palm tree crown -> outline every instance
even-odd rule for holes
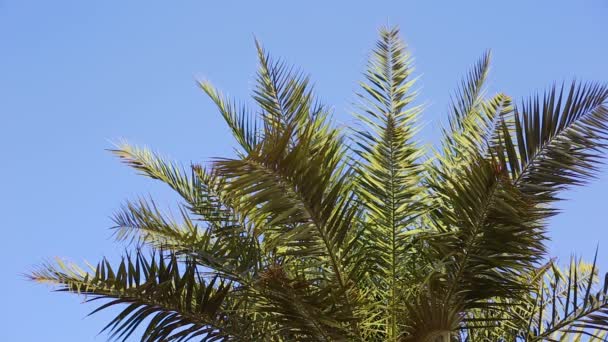
[[[87,300],[108,299],[96,311],[120,305],[123,309],[106,327],[114,338],[125,340],[136,331],[143,341],[480,341],[536,341],[605,340],[608,327],[607,283],[600,283],[595,260],[589,264],[574,259],[563,269],[546,256],[547,218],[557,213],[554,205],[563,189],[583,184],[597,173],[608,137],[608,88],[602,85],[577,83],[552,88],[543,95],[531,97],[516,106],[506,94],[486,96],[484,86],[491,60],[488,52],[476,63],[454,95],[440,147],[426,151],[415,141],[421,108],[416,105],[412,61],[396,27],[382,29],[361,83],[356,113],[357,129],[343,130],[332,125],[330,110],[316,100],[307,76],[272,58],[256,41],[259,65],[253,97],[256,107],[252,110],[228,99],[206,81],[199,85],[215,104],[239,144],[236,158],[217,158],[209,165],[180,166],[144,149],[121,143],[112,153],[141,174],[164,182],[182,197],[179,220],[163,215],[152,200],[142,199],[126,203],[114,217],[117,239],[130,241],[134,250],[126,253],[118,266],[104,260],[89,270],[61,262],[41,266],[29,276],[36,281],[55,284],[58,290],[87,295]]]

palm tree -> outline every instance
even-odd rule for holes
[[[362,81],[356,118],[360,125],[349,131],[332,126],[329,109],[316,101],[309,78],[270,56],[256,41],[259,65],[253,97],[256,107],[254,111],[226,98],[207,81],[199,85],[215,104],[239,144],[236,158],[216,158],[212,164],[183,166],[168,161],[147,149],[121,144],[112,152],[139,173],[165,183],[181,196],[179,220],[164,215],[150,199],[127,202],[115,216],[117,240],[127,240],[131,249],[117,266],[105,260],[88,270],[69,263],[45,264],[29,275],[34,281],[55,284],[58,290],[85,295],[88,301],[107,299],[96,311],[119,305],[122,309],[106,327],[114,338],[126,340],[136,331],[143,341],[423,341],[538,341],[605,340],[608,327],[607,282],[600,283],[595,260],[590,264],[574,259],[564,269],[546,255],[547,219],[557,213],[555,206],[563,189],[584,184],[597,173],[608,137],[608,88],[602,85],[574,83],[552,89],[514,105],[510,97],[501,93],[487,98],[484,87],[491,59],[487,52],[474,66],[455,93],[440,148],[428,151],[415,143],[421,107],[416,105],[412,62],[396,28],[382,29]]]

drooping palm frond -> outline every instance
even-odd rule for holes
[[[113,218],[116,228],[116,237],[120,240],[137,238],[157,248],[170,249],[185,253],[196,251],[196,256],[206,266],[211,267],[210,262],[219,267],[220,260],[224,273],[238,265],[241,272],[245,272],[243,268],[254,267],[260,262],[259,249],[252,234],[237,212],[226,203],[221,183],[201,167],[195,164],[191,168],[191,175],[187,176],[184,169],[173,163],[168,162],[158,155],[145,148],[136,147],[124,143],[111,151],[127,164],[150,178],[159,180],[171,187],[185,200],[186,207],[180,209],[181,222],[168,218],[160,212],[154,203],[141,199],[136,202],[128,202]],[[192,218],[188,211],[194,215],[196,220]]]
[[[176,254],[189,256],[200,265],[212,269],[225,278],[240,282],[250,280],[261,266],[261,251],[253,236],[243,233],[239,226],[226,225],[218,226],[213,229],[199,227],[200,221],[194,221],[182,208],[180,221],[163,215],[153,202],[141,199],[137,202],[129,202],[113,218],[117,230],[116,235],[118,239],[128,239],[132,236],[137,238],[142,242],[155,248],[174,251]]]
[[[169,162],[159,155],[147,149],[131,145],[125,142],[117,146],[117,148],[110,151],[119,157],[124,163],[138,171],[143,175],[163,182],[180,195],[184,200],[189,210],[208,222],[230,222],[238,220],[238,213],[228,206],[222,198],[221,182],[216,179],[204,168],[199,165],[191,165],[188,173],[184,167],[175,163]]]
[[[149,258],[139,251],[133,256],[127,254],[117,268],[112,267],[109,261],[103,260],[91,271],[86,271],[77,266],[60,262],[55,266],[47,265],[32,273],[31,278],[36,281],[59,285],[58,290],[86,295],[89,301],[106,299],[110,300],[98,307],[93,313],[118,304],[125,304],[126,308],[103,329],[112,331],[112,338],[127,340],[137,327],[148,324],[142,336],[142,341],[165,341],[170,340],[181,341],[195,338],[205,341],[230,340],[234,337],[243,341],[258,334],[256,325],[238,311],[238,299],[232,295],[234,291],[232,283],[215,276],[207,280],[193,262],[181,263],[176,255],[166,252],[153,253]]]
[[[185,211],[181,212],[181,222],[176,222],[176,220],[166,218],[160,211],[152,200],[146,200],[142,198],[137,201],[132,202],[128,202],[112,217],[115,224],[116,233],[115,233],[117,240],[131,240],[136,238],[142,242],[148,243],[159,248],[170,246],[177,246],[188,243],[191,244],[196,244],[203,240],[209,240],[208,236],[203,236],[200,234],[203,230],[198,227],[196,223],[192,221]]]

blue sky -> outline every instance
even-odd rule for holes
[[[253,36],[258,37],[271,52],[311,73],[321,99],[334,106],[338,123],[348,123],[353,94],[380,25],[398,24],[416,59],[421,101],[427,104],[420,141],[437,142],[439,123],[445,120],[449,95],[470,65],[489,47],[494,55],[489,92],[503,91],[519,99],[563,80],[576,79],[608,82],[608,23],[608,0],[554,1],[331,1],[253,1],[249,2],[165,1],[50,1],[4,0],[0,2],[0,186],[0,208],[4,245],[0,250],[3,267],[0,291],[3,305],[0,341],[105,341],[106,335],[96,335],[111,315],[107,313],[84,318],[93,306],[80,304],[82,298],[49,292],[49,287],[27,283],[21,275],[46,258],[57,256],[95,262],[103,256],[116,257],[125,247],[112,241],[109,218],[124,200],[151,193],[161,205],[169,206],[175,199],[163,186],[138,176],[103,150],[120,138],[152,147],[170,158],[185,162],[202,161],[231,153],[232,140],[213,107],[195,85],[195,79],[206,78],[231,95],[246,99],[252,87],[256,64]],[[608,190],[608,168],[586,188],[567,193],[569,201],[560,205],[566,211],[551,223],[552,252],[564,260],[573,252],[591,258],[597,242],[601,243],[600,257],[608,255],[603,216],[607,207],[604,197]],[[601,257],[600,265],[608,266]]]

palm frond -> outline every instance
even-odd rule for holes
[[[283,135],[289,129],[293,134],[297,134],[298,128],[305,124],[310,118],[323,110],[322,106],[315,102],[312,88],[310,84],[309,78],[280,60],[274,60],[256,39],[256,46],[258,54],[259,66],[254,94],[254,99],[261,109],[264,122],[264,130],[265,134]]]
[[[466,78],[462,80],[461,85],[456,91],[452,100],[450,115],[448,116],[449,122],[449,129],[443,129],[443,162],[449,164],[445,167],[458,167],[459,161],[466,160],[469,154],[477,154],[487,138],[488,133],[492,127],[497,115],[503,109],[509,105],[509,99],[504,95],[500,94],[490,101],[485,101],[485,90],[484,86],[489,72],[491,57],[489,50],[481,57],[469,72]]]
[[[477,121],[475,117],[479,114],[479,108],[482,104],[485,90],[484,86],[488,76],[491,62],[491,55],[490,51],[486,51],[469,72],[464,80],[462,80],[459,89],[457,89],[452,100],[451,111],[451,115],[449,116],[450,126],[453,132],[463,131],[470,127],[470,121]]]
[[[115,225],[117,239],[131,239],[136,238],[156,249],[169,250],[180,255],[190,256],[196,262],[220,274],[225,278],[243,283],[250,281],[261,265],[261,253],[259,244],[252,242],[256,239],[249,234],[244,234],[240,226],[226,225],[206,227],[199,227],[200,221],[194,221],[187,213],[185,209],[181,209],[179,221],[161,213],[154,202],[141,199],[137,202],[128,202],[113,218]]]
[[[185,168],[175,163],[165,161],[160,155],[146,148],[137,147],[125,142],[118,143],[115,149],[109,150],[127,165],[138,171],[140,174],[162,182],[178,193],[188,204],[194,204],[198,202],[198,193],[193,178],[187,175]]]
[[[608,330],[608,284],[605,278],[601,283],[597,271],[597,258],[590,264],[576,262],[573,258],[567,271],[562,271],[555,265],[545,275],[533,293],[533,297],[526,311],[529,317],[529,322],[526,330],[523,330],[527,341],[557,341],[581,335],[586,335],[601,341]]]
[[[159,248],[186,243],[196,243],[201,239],[208,240],[205,237],[199,236],[201,231],[197,224],[192,221],[185,211],[181,211],[182,222],[179,223],[174,220],[166,218],[157,207],[154,201],[141,198],[135,202],[128,202],[112,217],[115,224],[115,235],[118,240],[127,240],[137,238],[142,242],[149,243]]]
[[[87,296],[87,302],[103,299],[109,300],[91,313],[119,305],[127,307],[102,329],[111,331],[113,338],[127,340],[134,332],[137,327],[148,324],[142,336],[142,341],[165,341],[170,340],[181,341],[196,337],[203,341],[232,340],[247,341],[251,333],[257,334],[255,325],[250,324],[238,311],[238,301],[232,297],[233,287],[231,283],[215,276],[207,280],[194,263],[186,261],[181,268],[176,255],[166,252],[159,252],[147,257],[138,251],[135,256],[127,254],[116,269],[106,260],[101,261],[92,271],[86,271],[75,265],[60,262],[56,265],[47,265],[31,274],[31,278],[37,282],[50,283],[58,286],[58,291],[67,291]]]
[[[583,184],[596,173],[601,162],[602,153],[606,148],[606,139],[608,135],[608,108],[606,104],[608,97],[608,88],[597,84],[580,84],[573,82],[568,89],[553,87],[541,97],[532,97],[515,110],[513,133],[505,125],[502,136],[503,142],[501,147],[504,151],[503,167],[509,171],[516,185],[525,193],[533,195],[539,200],[549,203],[557,199],[558,192],[569,186]]]
[[[401,333],[397,323],[400,313],[398,307],[398,282],[404,280],[406,267],[409,263],[407,246],[412,245],[408,242],[413,221],[423,211],[420,203],[421,189],[418,185],[421,178],[422,168],[417,161],[422,155],[422,150],[416,146],[414,139],[416,120],[421,108],[410,106],[415,94],[411,89],[413,85],[411,60],[403,42],[399,38],[398,28],[380,30],[380,37],[372,54],[365,74],[366,82],[362,82],[363,93],[359,95],[361,102],[361,113],[356,116],[367,127],[356,132],[357,153],[361,160],[357,165],[357,193],[365,205],[370,229],[366,236],[373,241],[374,261],[378,263],[376,276],[386,284],[376,284],[383,303],[382,307],[389,316],[388,321],[383,323],[389,340],[395,341]]]
[[[444,205],[436,207],[432,213],[432,219],[438,231],[437,236],[429,240],[436,260],[441,260],[438,264],[438,272],[446,283],[446,300],[464,300],[465,306],[475,307],[479,301],[489,300],[494,297],[515,298],[525,289],[519,279],[519,274],[531,270],[544,255],[544,226],[538,223],[543,211],[538,209],[535,202],[531,200],[517,188],[496,163],[479,156],[473,165],[452,175],[444,174],[442,183],[435,184],[433,189],[437,196],[444,198]]]
[[[259,121],[256,116],[251,114],[244,105],[239,106],[235,101],[230,101],[208,81],[199,81],[199,86],[215,104],[226,123],[231,130],[234,137],[243,149],[245,153],[251,152],[262,138],[262,133],[259,128]]]
[[[253,221],[265,238],[265,242],[283,256],[305,258],[318,261],[309,265],[317,269],[322,265],[328,271],[317,275],[322,281],[317,285],[329,289],[342,300],[339,306],[352,313],[350,293],[352,287],[347,266],[343,263],[346,259],[342,253],[358,209],[354,204],[349,178],[350,173],[343,161],[345,151],[338,131],[327,127],[322,116],[317,116],[302,129],[294,145],[290,130],[275,139],[265,140],[258,149],[242,159],[218,160],[215,165],[215,171],[227,181],[226,192],[230,193],[236,207]]]
[[[416,106],[412,60],[397,28],[382,29],[364,74],[356,116],[360,125],[349,140],[331,123],[331,111],[317,102],[309,77],[268,54],[256,40],[259,67],[253,92],[252,111],[229,99],[206,81],[198,84],[212,100],[240,146],[234,158],[217,158],[211,165],[180,165],[146,149],[122,143],[111,151],[140,174],[165,183],[181,197],[175,214],[161,211],[154,200],[143,198],[128,202],[113,216],[117,239],[139,241],[116,267],[104,259],[89,271],[68,263],[46,264],[30,274],[32,280],[53,284],[59,291],[84,294],[88,301],[105,301],[96,311],[122,305],[122,309],[106,327],[114,339],[125,340],[141,331],[143,341],[381,341],[462,342],[599,341],[608,338],[608,276],[601,284],[596,265],[573,261],[565,271],[546,259],[547,219],[556,212],[552,204],[567,187],[583,184],[597,173],[608,146],[608,86],[574,83],[568,88],[555,88],[516,107],[507,94],[484,95],[491,55],[487,52],[472,68],[453,97],[441,147],[429,155],[415,142],[421,108]],[[151,255],[140,252],[151,248]]]
[[[303,274],[290,275],[289,265],[273,264],[261,273],[256,285],[257,294],[256,299],[256,311],[270,315],[278,325],[277,333],[281,334],[288,341],[345,341],[355,337],[347,328],[350,324],[352,317],[345,313],[341,305],[326,306],[328,302],[335,302],[334,293],[326,288],[324,289],[314,285],[314,280],[307,279]]]
[[[158,154],[147,149],[131,145],[125,142],[110,151],[121,159],[124,163],[138,171],[143,175],[163,182],[179,194],[186,202],[188,209],[207,222],[217,225],[223,225],[236,224],[239,220],[239,214],[227,204],[223,194],[221,180],[216,178],[200,165],[190,165],[189,176],[184,167],[166,160]]]

